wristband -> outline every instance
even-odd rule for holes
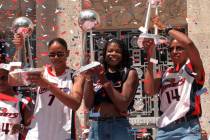
[[[150,62],[154,64],[158,64],[158,60],[153,58],[150,58],[149,62]]]

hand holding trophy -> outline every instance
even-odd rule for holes
[[[34,64],[32,56],[32,49],[30,44],[29,38],[32,34],[34,27],[33,23],[32,22],[29,18],[25,17],[20,17],[16,19],[15,19],[12,25],[12,30],[14,34],[14,38],[13,43],[15,44],[16,50],[16,61],[19,61],[17,62],[11,62],[10,65],[12,71],[8,74],[10,75],[9,81],[11,85],[16,86],[21,86],[26,85],[26,86],[30,85],[30,82],[26,80],[27,74],[30,73],[39,73],[43,70],[39,68],[34,68]],[[29,64],[29,68],[28,66]]]
[[[165,40],[166,42],[167,38],[166,37],[156,34],[154,34],[148,33],[149,26],[151,15],[151,8],[156,8],[161,6],[163,2],[163,0],[149,0],[148,3],[147,16],[146,14],[145,26],[143,28],[142,32],[139,37],[137,43],[140,48],[148,47],[143,44],[147,44],[149,43],[144,43],[150,41],[148,42],[154,41],[155,45],[159,45]],[[156,22],[153,23],[159,27],[161,26],[161,25],[156,18]],[[163,27],[159,28],[162,29],[162,28]]]

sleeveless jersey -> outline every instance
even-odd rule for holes
[[[12,126],[13,128],[14,124],[20,124],[22,117],[20,111],[20,104],[18,101],[17,103],[6,101],[0,101],[0,140],[18,140],[19,134],[20,133],[12,134],[11,135]],[[19,98],[22,96],[20,95],[16,95],[13,97]]]
[[[159,106],[161,114],[162,114],[159,119],[156,125],[160,128],[164,127],[182,117],[187,116],[193,115],[200,116],[201,114],[200,96],[196,95],[196,91],[200,90],[202,88],[203,84],[198,84],[194,77],[192,67],[189,61],[190,60],[188,60],[185,65],[182,66],[179,70],[180,71],[175,71],[175,68],[173,67],[168,68],[166,72],[164,74],[162,78],[160,91],[159,92],[159,99],[160,103]]]
[[[53,95],[48,89],[44,88],[45,89],[39,88],[38,91],[37,95],[35,108],[34,113],[34,118],[30,126],[31,129],[28,132],[27,137],[26,135],[26,140],[63,140],[70,139],[71,127],[71,120],[72,110],[70,109],[66,106]],[[53,83],[67,94],[69,94],[71,91],[72,86],[71,71],[70,69],[66,69],[64,73],[60,76],[57,77],[53,75],[48,67],[46,67],[43,75],[49,82]]]

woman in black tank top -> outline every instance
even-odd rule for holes
[[[129,134],[129,130],[130,126],[128,121],[126,118],[128,107],[134,96],[138,85],[138,77],[137,73],[135,69],[130,69],[129,57],[128,50],[121,40],[116,39],[112,39],[107,42],[103,51],[103,66],[102,66],[90,71],[86,75],[87,82],[86,83],[86,88],[89,89],[84,91],[87,93],[84,93],[85,104],[89,109],[93,111],[93,114],[98,114],[92,116],[91,127],[89,135],[89,139],[92,140],[114,139],[115,140],[132,140],[133,138],[131,134]],[[98,79],[94,81],[92,77],[93,75]]]

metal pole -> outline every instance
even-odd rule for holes
[[[151,4],[148,0],[148,6],[146,18],[145,25],[146,33],[148,33],[149,25],[151,13]]]
[[[155,25],[154,24],[155,30],[155,35],[158,35],[158,27]],[[156,7],[155,11],[155,15],[158,16],[158,7]]]
[[[28,53],[29,63],[31,68],[34,68],[33,60],[32,55],[31,45],[30,44],[29,37],[27,37],[27,45]]]
[[[94,31],[90,30],[90,53],[91,57],[90,58],[91,62],[95,61],[95,55],[93,43],[93,33],[92,32]]]

